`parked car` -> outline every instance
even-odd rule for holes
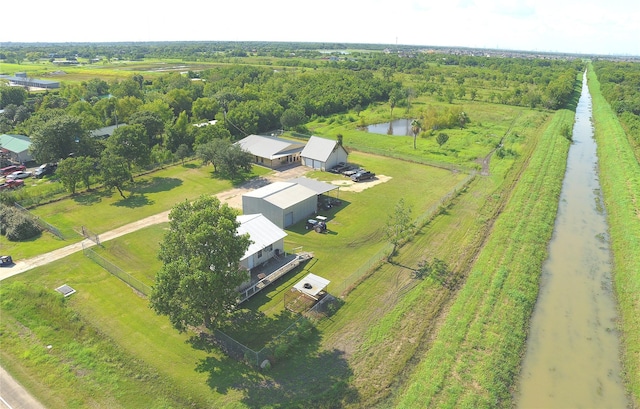
[[[15,179],[10,179],[5,181],[5,182],[0,184],[0,190],[13,189],[18,188],[24,186],[24,182],[23,180]]]
[[[20,170],[22,171],[17,171],[13,172],[6,176],[6,180],[23,179],[24,179],[28,178],[32,176],[32,172],[28,171],[26,171]]]
[[[363,170],[351,176],[352,181],[357,182],[359,182],[365,180],[372,179],[375,175],[376,174],[365,170]]]
[[[4,256],[0,256],[0,267],[9,266],[13,265],[13,261],[11,256],[6,255]]]
[[[342,170],[342,175],[349,177],[350,177],[359,172],[364,170],[365,169],[353,167],[349,167],[349,168],[343,171]]]
[[[45,163],[38,167],[34,172],[34,177],[37,178],[41,178],[46,175],[49,174],[53,174],[57,168],[57,163]]]
[[[0,169],[0,175],[1,173],[4,177],[5,176],[17,171],[25,171],[26,167],[22,165],[11,165]]]

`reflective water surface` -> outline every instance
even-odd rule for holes
[[[570,148],[567,166],[554,233],[549,249],[549,257],[543,265],[539,298],[534,311],[516,400],[519,408],[625,408],[628,404],[620,377],[619,342],[616,326],[617,315],[611,281],[611,264],[605,216],[602,210],[597,169],[596,147],[591,120],[591,98],[587,89],[585,76],[573,131],[574,142]]]
[[[411,129],[411,124],[414,119],[398,119],[393,121],[379,124],[370,125],[366,127],[366,130],[371,133],[383,134],[401,136],[413,136]]]

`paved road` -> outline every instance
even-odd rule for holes
[[[45,409],[45,407],[28,393],[10,374],[0,367],[0,408],[5,409]]]

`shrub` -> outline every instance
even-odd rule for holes
[[[6,229],[6,236],[9,241],[20,241],[29,239],[40,234],[41,230],[37,223],[31,218],[21,213],[17,212],[12,214],[7,218]]]

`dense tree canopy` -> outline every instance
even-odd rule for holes
[[[201,326],[212,329],[217,326],[235,309],[238,296],[237,288],[247,279],[246,272],[241,270],[239,261],[249,247],[250,240],[248,235],[237,235],[239,224],[236,219],[237,212],[212,196],[202,196],[192,203],[186,201],[174,207],[169,215],[170,226],[160,247],[159,257],[163,265],[157,275],[150,299],[151,308],[159,314],[168,316],[172,325],[181,332],[192,326],[196,327]]]

